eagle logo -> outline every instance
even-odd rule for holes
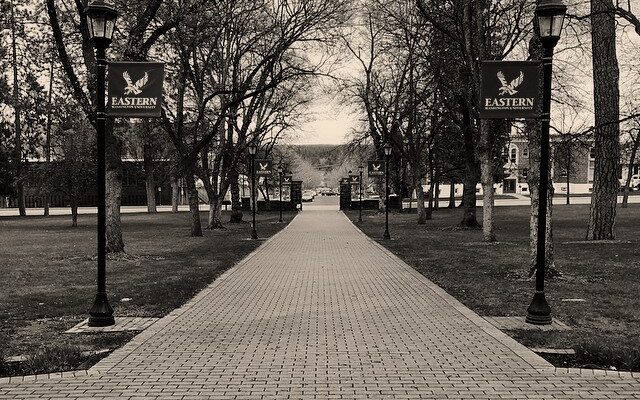
[[[149,78],[148,72],[145,72],[144,76],[139,80],[134,83],[132,81],[129,73],[125,71],[123,74],[123,77],[126,82],[127,86],[124,91],[125,95],[137,95],[141,94],[144,87],[148,82]]]
[[[508,94],[510,95],[514,95],[519,92],[515,89],[520,86],[524,80],[524,73],[521,71],[518,77],[509,83],[507,81],[503,72],[499,70],[497,76],[502,86],[499,90],[499,94],[503,96]]]
[[[260,168],[262,171],[266,171],[269,165],[268,163],[259,163],[260,167]]]
[[[290,178],[284,178],[284,182],[289,182],[290,180]]]
[[[380,164],[372,164],[372,169],[373,167],[374,172],[378,172],[380,169],[382,165]]]

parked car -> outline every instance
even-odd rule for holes
[[[309,202],[313,201],[314,197],[313,192],[308,190],[304,190],[302,194],[302,201],[305,202]]]
[[[630,189],[635,190],[640,190],[640,174],[634,174],[636,175],[632,175],[630,182]],[[620,184],[621,190],[625,190],[624,189],[626,185],[626,179],[620,179]]]

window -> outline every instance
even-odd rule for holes
[[[528,170],[529,172],[528,168],[526,168],[522,170],[522,177],[526,179],[528,176]]]
[[[595,160],[595,148],[593,147],[590,148],[589,159],[591,160]]]
[[[523,151],[523,157],[528,157],[529,155],[528,148],[524,148]]]
[[[516,164],[517,162],[517,148],[512,148],[510,152],[510,162]]]

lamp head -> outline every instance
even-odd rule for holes
[[[257,154],[257,146],[253,143],[248,146],[248,150],[249,154],[253,156]]]
[[[536,32],[540,38],[544,47],[554,47],[559,40],[561,35],[565,16],[568,7],[560,0],[540,0],[537,5],[535,13],[536,17],[536,22],[535,24]]]
[[[390,143],[388,141],[384,146],[384,153],[387,157],[391,155],[392,153],[392,147]]]
[[[111,43],[118,15],[117,11],[111,3],[103,0],[94,0],[89,3],[85,9],[90,36],[93,42],[98,45],[102,45],[106,47]]]

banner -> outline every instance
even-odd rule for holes
[[[161,116],[164,75],[164,63],[138,62],[109,62],[108,67],[108,97],[106,107],[106,112],[108,116],[119,117],[148,118]]]
[[[282,177],[282,185],[285,186],[291,186],[291,184],[293,180],[293,176],[291,174],[285,175],[287,174],[283,174]]]
[[[272,175],[273,169],[273,161],[270,159],[256,159],[255,162],[255,173],[257,177],[269,177]]]
[[[349,185],[350,183],[350,181],[348,177],[344,177],[346,178],[341,178],[340,183],[342,185]]]
[[[541,111],[541,99],[542,67],[540,62],[520,61],[482,61],[481,66],[481,88],[479,114],[482,119],[539,118]]]
[[[385,175],[384,162],[385,161],[369,161],[368,164],[368,173],[369,177],[376,177],[383,176]]]
[[[360,181],[360,179],[359,175],[350,175],[349,177],[351,185],[359,185]]]

